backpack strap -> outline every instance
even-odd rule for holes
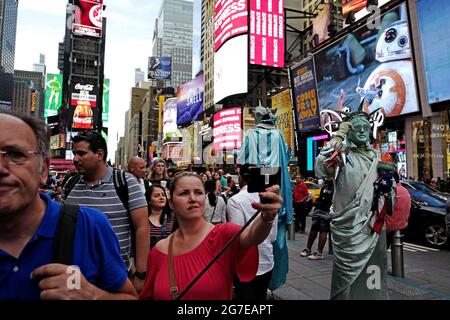
[[[77,173],[67,179],[65,183],[63,183],[64,193],[64,199],[67,199],[71,191],[74,187],[80,180],[81,179],[81,175]]]
[[[125,208],[128,212],[129,206],[128,204],[129,200],[128,187],[126,178],[125,171],[120,169],[113,169],[113,180],[115,189],[118,196]]]
[[[72,261],[74,245],[75,232],[76,230],[79,207],[78,205],[70,204],[62,204],[56,232],[54,243],[53,262],[67,265],[71,265]]]

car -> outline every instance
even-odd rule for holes
[[[306,186],[307,184],[308,190],[311,195],[312,204],[314,205],[317,199],[319,198],[320,194],[321,187],[319,185],[309,181],[305,181]]]
[[[429,246],[437,248],[442,248],[449,247],[450,242],[448,234],[446,232],[446,224],[445,220],[447,203],[441,199],[437,197],[421,191],[412,189],[407,189],[411,197],[411,209],[407,227],[405,231],[406,238],[411,238],[418,239]]]
[[[436,189],[425,183],[412,180],[404,180],[400,183],[407,189],[411,189],[418,190],[439,198],[444,201],[446,201],[450,200],[450,194],[448,193],[442,192]]]

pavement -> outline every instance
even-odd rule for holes
[[[450,300],[450,271],[448,267],[450,263],[450,251],[442,251],[413,244],[405,244],[404,253],[404,262],[405,278],[391,276],[391,255],[388,251],[388,268],[389,272],[388,279],[389,300]],[[324,259],[312,261],[305,257],[300,257],[300,252],[305,249],[310,227],[311,219],[307,216],[306,234],[295,233],[295,240],[288,240],[289,262],[289,270],[286,283],[273,292],[273,299],[278,300],[329,300],[330,296],[332,266],[333,262],[333,255],[329,254],[329,244],[324,245]],[[312,248],[313,253],[317,249],[318,236]]]

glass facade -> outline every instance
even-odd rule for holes
[[[0,108],[5,108],[9,109],[12,105],[14,84],[14,66],[15,46],[16,36],[17,18],[18,0],[0,0]]]
[[[192,54],[193,32],[193,3],[183,0],[164,0],[157,20],[155,36],[153,44],[153,55],[168,56],[172,56],[172,77],[171,81],[166,83],[166,86],[171,86],[175,88],[182,84],[187,82],[192,79]]]

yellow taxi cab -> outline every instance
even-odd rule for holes
[[[306,186],[307,184],[308,191],[311,195],[312,201],[313,206],[320,194],[320,191],[321,189],[319,185],[309,181],[305,181]]]

